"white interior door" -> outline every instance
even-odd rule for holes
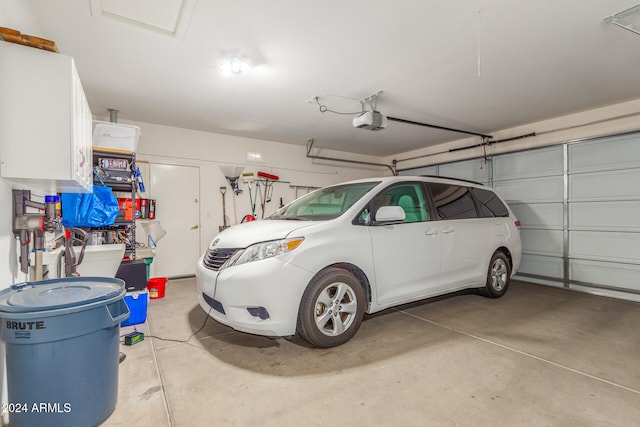
[[[167,232],[164,238],[158,242],[154,259],[151,266],[152,276],[163,277],[175,277],[195,274],[195,265],[200,252],[199,183],[199,167],[158,164],[150,163],[150,190],[151,198],[156,200],[156,217]]]

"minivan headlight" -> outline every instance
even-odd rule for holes
[[[304,240],[304,238],[294,238],[290,239],[286,239],[257,243],[235,253],[226,263],[225,267],[243,264],[273,257],[289,252],[297,248]]]

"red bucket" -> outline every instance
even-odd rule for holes
[[[149,292],[149,299],[157,299],[165,297],[165,289],[168,279],[162,277],[160,278],[151,278],[147,283],[147,288]]]

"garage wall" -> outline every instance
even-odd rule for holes
[[[16,246],[11,224],[12,208],[12,194],[11,190],[15,185],[1,178],[0,180],[0,290],[25,279],[19,272],[17,263]],[[39,24],[34,19],[30,11],[30,5],[21,0],[1,0],[0,5],[0,26],[14,28],[20,28],[25,34],[42,34]],[[7,403],[7,393],[5,357],[5,351],[4,344],[0,342],[0,404],[4,408]],[[8,414],[5,410],[0,415],[0,425],[3,426],[8,424]]]
[[[274,184],[270,203],[266,204],[265,217],[277,209],[281,199],[284,204],[291,202],[298,195],[306,194],[308,187],[320,187],[344,181],[375,176],[391,175],[387,168],[317,160],[306,158],[306,146],[286,144],[263,140],[239,137],[137,122],[127,122],[141,127],[137,158],[150,163],[199,167],[200,174],[200,254],[204,251],[212,239],[218,232],[218,226],[223,224],[220,187],[229,186],[220,168],[224,166],[243,167],[243,173],[253,173],[256,177],[258,171],[266,172],[280,177],[281,183]],[[239,183],[244,192],[235,198],[239,219],[249,212],[250,205],[248,188],[245,184]],[[340,152],[322,151],[323,156],[375,162],[379,162],[379,158]],[[263,157],[263,163],[252,163],[247,161],[247,152],[260,152]],[[230,188],[226,195],[228,216],[234,224],[232,198]],[[162,222],[162,206],[158,206],[157,218]],[[181,188],[175,187],[173,191],[180,192]],[[147,181],[154,181],[151,176]]]
[[[0,179],[0,199],[4,208],[0,210],[0,290],[5,288],[14,283],[14,275],[18,267],[13,265],[16,260],[11,250],[14,237],[12,229],[12,187],[11,183],[3,179]]]
[[[640,132],[565,144],[494,156],[487,159],[475,159],[403,171],[402,174],[426,173],[475,180],[492,186],[507,202],[522,223],[521,232],[523,247],[523,258],[518,277],[528,281],[640,301],[640,224]]]

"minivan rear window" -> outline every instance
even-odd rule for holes
[[[491,191],[479,188],[472,188],[471,190],[476,198],[480,209],[480,213],[482,217],[508,217],[509,215],[508,209],[495,193]]]
[[[477,218],[478,216],[474,202],[471,194],[469,188],[456,185],[440,183],[427,183],[431,191],[437,213],[443,219],[460,219]]]

